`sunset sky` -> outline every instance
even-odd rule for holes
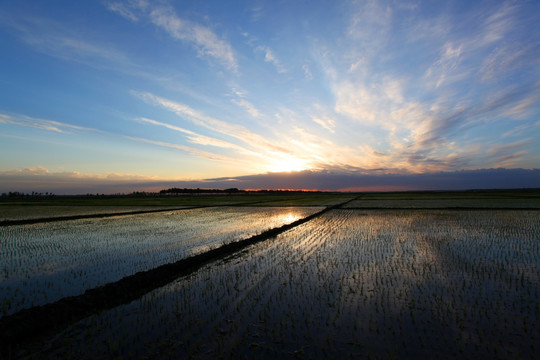
[[[226,179],[279,172],[301,171],[305,174],[326,174],[360,176],[415,176],[439,172],[460,173],[493,168],[540,169],[540,1],[147,1],[143,0],[121,1],[0,1],[0,192],[50,189],[56,193],[84,191],[83,183],[91,190],[108,189],[106,184],[172,184],[219,178]],[[334,189],[356,187],[348,183]]]

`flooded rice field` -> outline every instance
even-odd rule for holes
[[[91,316],[70,326],[50,339],[36,352],[28,351],[20,354],[22,358],[94,358],[98,357],[149,358],[379,358],[540,358],[540,318],[540,212],[533,210],[381,210],[335,209],[266,241],[251,246],[237,254],[205,266],[200,270],[153,291],[138,300]],[[242,211],[234,216],[213,214],[217,218],[223,217],[222,226],[228,224],[245,235],[254,229],[244,223],[251,217],[238,221]],[[268,212],[270,218],[284,216],[266,209],[251,210]],[[137,233],[146,230],[135,226],[133,235]]]
[[[471,208],[490,209],[534,209],[539,207],[540,203],[539,199],[495,199],[488,201],[476,198],[470,199],[437,198],[431,199],[419,199],[415,198],[411,199],[368,199],[354,200],[345,205],[346,208],[386,208],[391,209],[396,208],[417,209],[415,208],[424,209],[428,208],[439,209],[460,208],[467,209]]]
[[[175,210],[181,208],[188,208],[188,206],[74,206],[70,205],[44,206],[36,206],[26,205],[14,206],[4,207],[0,213],[0,221],[20,221],[38,219],[52,219],[62,217],[90,216],[102,214],[109,214],[135,212],[144,212],[159,211],[168,209]]]
[[[134,215],[127,215],[105,218],[50,222],[0,227],[0,314],[0,318],[22,309],[55,301],[63,297],[81,294],[88,289],[118,280],[123,277],[181,259],[227,243],[238,241],[293,221],[319,211],[323,207],[259,207],[255,208],[239,207],[218,207],[216,208],[190,209]]]

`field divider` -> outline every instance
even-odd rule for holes
[[[13,357],[16,351],[38,339],[57,332],[73,323],[98,312],[131,302],[151,291],[167,284],[180,277],[188,275],[196,271],[205,265],[234,254],[252,245],[274,237],[284,232],[307,222],[333,209],[338,208],[355,199],[353,198],[342,203],[326,207],[320,211],[280,227],[270,229],[246,239],[221,245],[217,248],[148,270],[139,272],[121,279],[115,282],[87,290],[81,295],[66,297],[52,303],[21,310],[16,313],[0,318],[0,354],[9,358]]]
[[[76,220],[82,219],[103,218],[118,216],[136,215],[143,214],[155,213],[171,211],[186,210],[201,208],[203,206],[195,206],[193,207],[188,207],[172,208],[164,209],[166,208],[147,210],[140,210],[110,213],[83,214],[77,215],[71,215],[51,217],[39,218],[24,219],[8,220],[4,220],[0,221],[0,226],[24,225],[41,223],[48,222],[54,222]]]
[[[183,207],[164,208],[148,210],[139,210],[108,213],[83,214],[77,215],[70,215],[49,217],[45,217],[25,219],[1,220],[0,223],[0,227],[6,226],[36,224],[39,223],[55,222],[77,220],[83,219],[104,218],[119,216],[124,216],[157,213],[170,211],[189,210],[213,207],[222,207],[229,206],[233,207],[246,206],[251,206],[268,202],[272,202],[275,200],[262,200],[264,201],[247,202],[241,203],[225,204],[197,205],[191,206],[187,205]]]

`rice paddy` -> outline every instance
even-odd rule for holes
[[[226,258],[206,264],[202,268],[154,290],[132,302],[96,313],[17,351],[16,358],[232,358],[505,358],[537,359],[540,354],[540,302],[540,213],[537,199],[532,199],[524,206],[489,206],[484,198],[462,199],[457,209],[451,202],[433,208],[417,203],[409,210],[410,200],[397,197],[368,206],[359,198]],[[58,239],[57,243],[69,242],[67,234],[79,226],[87,244],[108,240],[117,244],[94,258],[124,258],[133,260],[117,263],[118,271],[104,260],[91,265],[122,278],[125,269],[150,268],[162,263],[220,245],[220,241],[239,241],[263,230],[316,213],[323,207],[226,207],[160,213],[30,225],[36,235]],[[86,284],[82,288],[92,287],[91,279],[100,277],[87,270],[81,277],[59,283],[58,287],[74,288],[78,282]],[[26,276],[27,284],[44,269],[30,263],[12,268]],[[24,240],[18,225],[1,228],[3,238]],[[63,256],[76,264],[85,247],[64,249]],[[5,287],[10,275],[0,282]],[[45,250],[36,249],[33,258]],[[174,234],[176,240],[164,240]],[[510,199],[507,205],[520,199]],[[13,248],[24,248],[20,243]]]
[[[318,207],[298,208],[240,208],[219,208],[191,209],[136,215],[127,215],[97,219],[86,219],[0,227],[0,294],[0,316],[11,314],[21,309],[54,301],[66,296],[78,295],[88,289],[114,281],[126,276],[205,251],[225,243],[237,241],[296,220],[317,211]]]

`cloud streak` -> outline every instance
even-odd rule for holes
[[[246,99],[245,93],[234,88],[233,87],[232,91],[235,97],[231,101],[235,104],[246,110],[250,115],[256,118],[261,116],[261,114],[259,110],[250,102]]]
[[[40,52],[63,60],[75,62],[99,69],[107,69],[112,68],[120,70],[122,68],[129,68],[131,72],[136,68],[127,55],[110,44],[101,43],[86,38],[81,34],[53,20],[43,18],[36,16],[30,16],[22,18],[16,16],[8,17],[4,14],[0,12],[0,19],[3,23],[3,25],[16,31],[16,32],[23,42]]]
[[[233,124],[210,117],[184,104],[160,97],[150,93],[131,92],[136,96],[147,102],[151,103],[173,112],[183,119],[187,119],[197,125],[213,131],[225,136],[239,140],[249,146],[250,149],[254,149],[263,157],[265,153],[274,152],[289,154],[291,152],[285,148],[274,144],[256,133],[250,131],[244,126]]]
[[[16,115],[12,115],[0,114],[0,123],[17,125],[22,126],[60,133],[64,134],[83,131],[98,131],[98,130],[80,126],[71,124],[64,123],[56,121],[30,117],[25,115],[18,114]]]
[[[223,162],[230,162],[235,160],[224,156],[213,153],[200,150],[186,146],[157,140],[153,140],[144,138],[137,137],[125,136],[125,138],[135,141],[148,144],[156,145],[162,147],[170,148],[183,151],[189,153],[198,157],[214,161]]]
[[[137,121],[150,124],[160,126],[172,130],[186,134],[189,141],[195,144],[202,145],[208,145],[216,147],[225,148],[235,149],[246,153],[245,149],[235,144],[210,137],[198,134],[192,131],[184,129],[180,127],[150,119],[146,118],[138,118]]]
[[[281,62],[274,53],[269,47],[260,45],[255,48],[255,51],[264,53],[264,61],[268,63],[270,63],[274,65],[278,73],[284,73],[287,71],[284,67]]]
[[[180,18],[170,4],[141,1],[131,1],[119,2],[115,1],[107,4],[108,9],[132,21],[137,21],[142,17],[148,18],[154,25],[168,33],[172,38],[186,42],[195,48],[200,56],[215,58],[223,64],[229,69],[234,71],[238,70],[237,60],[231,45],[226,41],[220,38],[209,28],[187,19]]]

